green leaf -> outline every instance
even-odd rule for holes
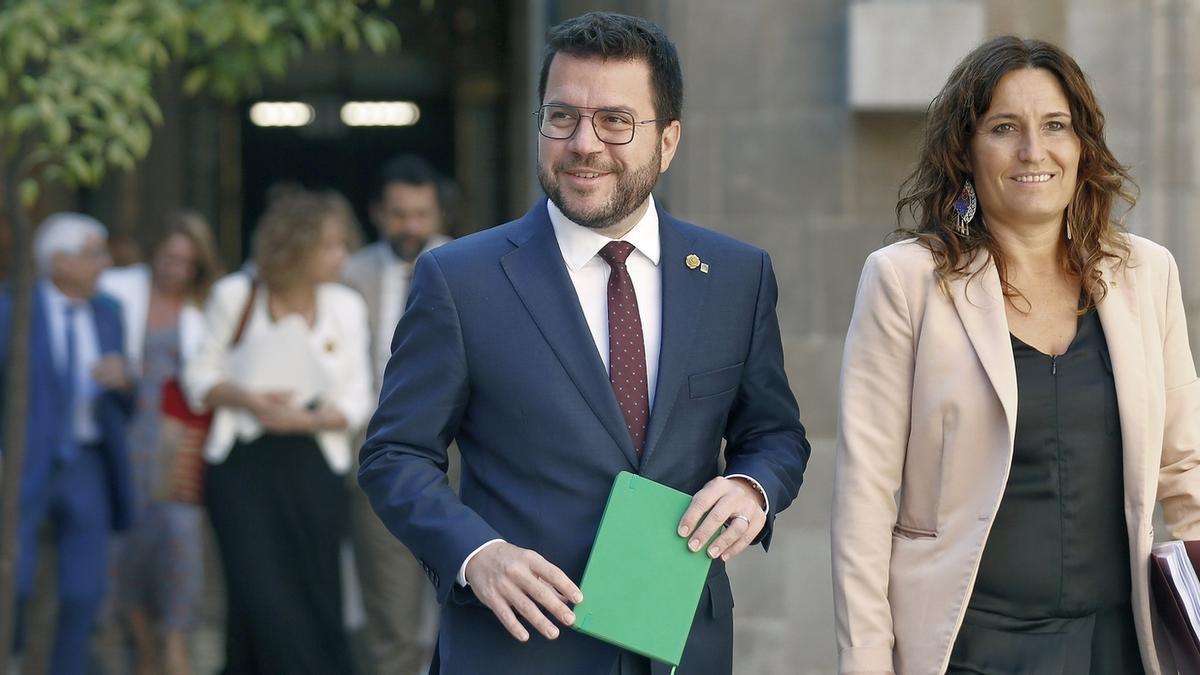
[[[367,20],[362,24],[363,36],[369,47],[374,53],[380,54],[386,51],[394,38],[398,41],[398,33],[393,25],[387,22],[372,20]]]
[[[208,83],[210,79],[210,73],[208,69],[200,66],[191,69],[184,77],[182,87],[185,94],[190,95],[195,95],[201,92]]]
[[[66,172],[62,166],[58,164],[50,164],[42,173],[44,180],[48,183],[63,183],[68,182],[68,177]]]
[[[47,43],[58,43],[61,35],[60,25],[54,21],[52,17],[47,14],[40,23],[41,30],[43,38]]]
[[[85,88],[82,93],[83,98],[100,110],[102,114],[106,114],[110,110],[117,107],[116,101],[111,92],[98,85],[93,85]]]
[[[150,127],[145,124],[135,124],[130,126],[126,137],[127,139],[130,151],[137,157],[144,157],[147,153],[151,145],[152,133]]]
[[[108,163],[116,167],[127,170],[132,170],[136,163],[134,157],[127,148],[118,142],[114,142],[109,144],[106,154],[106,159]]]
[[[98,184],[103,177],[105,173],[106,166],[105,159],[98,155],[93,157],[90,166],[90,172],[88,184],[92,186]]]
[[[69,152],[64,158],[64,162],[67,172],[67,181],[73,183],[88,183],[91,173],[90,166],[81,154],[74,152]]]
[[[9,37],[7,47],[5,51],[6,61],[9,70],[15,72],[22,72],[25,68],[25,62],[27,51],[27,45],[28,39],[27,34],[20,31],[14,31]]]
[[[58,147],[63,147],[67,146],[71,138],[71,128],[69,123],[64,115],[58,114],[45,121],[48,142],[52,145]]]
[[[283,75],[286,70],[288,59],[288,54],[287,45],[283,43],[276,43],[267,46],[261,50],[259,56],[263,70],[270,74],[277,76]]]
[[[271,34],[271,24],[262,15],[248,9],[241,12],[241,29],[248,42],[255,45],[261,45],[267,42]]]
[[[48,46],[45,40],[39,35],[30,35],[27,47],[29,57],[35,60],[40,61],[45,60],[48,50]]]
[[[302,13],[295,17],[298,23],[305,41],[315,47],[320,48],[323,44],[321,25],[317,17],[308,13]]]
[[[155,100],[148,95],[142,102],[142,112],[151,123],[157,125],[161,125],[164,120],[161,109]]]
[[[32,103],[27,103],[16,106],[11,113],[8,126],[13,136],[19,136],[32,128],[38,119],[38,110]]]
[[[342,43],[348,50],[355,51],[359,49],[360,43],[360,37],[357,28],[352,25],[347,25],[342,32]]]
[[[23,206],[28,209],[35,206],[38,198],[40,189],[36,180],[32,178],[26,178],[19,183],[18,192],[20,201]]]
[[[277,6],[271,6],[266,8],[262,12],[262,18],[273,28],[285,23],[287,19],[287,12],[284,8]]]

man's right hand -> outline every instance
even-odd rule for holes
[[[576,616],[567,605],[567,601],[577,604],[583,600],[582,592],[562,571],[535,552],[504,542],[495,542],[478,551],[471,559],[465,571],[466,580],[475,594],[496,616],[508,631],[517,639],[525,643],[530,635],[517,617],[517,613],[549,640],[557,638],[560,632],[547,615],[568,626],[574,622]]]

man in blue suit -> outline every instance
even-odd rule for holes
[[[659,27],[643,19],[593,12],[551,29],[540,84],[538,178],[548,196],[520,219],[429,251],[418,261],[407,310],[397,327],[380,401],[361,454],[360,482],[385,525],[416,554],[444,605],[433,672],[459,675],[553,673],[593,675],[663,672],[663,667],[571,630],[571,607],[615,475],[626,469],[696,496],[678,531],[698,554],[714,558],[680,667],[682,674],[729,674],[732,670],[732,596],[724,565],[754,542],[770,543],[773,519],[797,494],[810,451],[786,377],[776,312],[776,283],[767,253],[724,236],[677,220],[658,208],[650,192],[675,155],[681,134],[682,79],[676,50]],[[446,447],[455,438],[462,453],[461,497],[448,487]],[[700,547],[723,524],[728,528],[708,550]]]
[[[58,619],[51,659],[51,672],[56,675],[73,675],[87,672],[88,641],[104,596],[110,531],[128,527],[132,497],[126,431],[131,405],[120,310],[115,300],[97,293],[96,284],[100,272],[109,264],[104,226],[83,214],[59,213],[42,222],[35,241],[35,254],[42,277],[35,288],[31,330],[25,453],[21,485],[17,582],[18,614],[27,604],[34,587],[38,533],[46,522],[52,526],[57,555]],[[12,318],[12,294],[0,293],[0,364],[9,361],[9,329]]]

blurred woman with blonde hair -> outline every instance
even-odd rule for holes
[[[348,644],[342,628],[339,550],[346,523],[344,477],[353,464],[351,440],[373,410],[368,359],[368,334],[365,306],[359,294],[337,283],[355,225],[343,199],[294,189],[274,198],[259,223],[254,242],[255,278],[240,272],[224,278],[215,285],[207,310],[208,337],[185,373],[185,387],[194,405],[216,410],[205,452],[210,465],[204,494],[220,551],[226,587],[226,673],[352,673]]]

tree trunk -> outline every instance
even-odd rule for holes
[[[3,400],[3,437],[0,441],[0,447],[3,451],[3,468],[0,477],[0,674],[8,673],[15,623],[15,598],[16,568],[20,553],[18,533],[19,505],[25,448],[25,433],[28,398],[29,337],[32,312],[32,295],[35,278],[32,248],[32,225],[18,193],[19,175],[11,161],[0,178],[3,191],[1,197],[10,226],[11,236],[10,258],[12,305],[6,363],[0,365],[0,371],[5,372]]]

